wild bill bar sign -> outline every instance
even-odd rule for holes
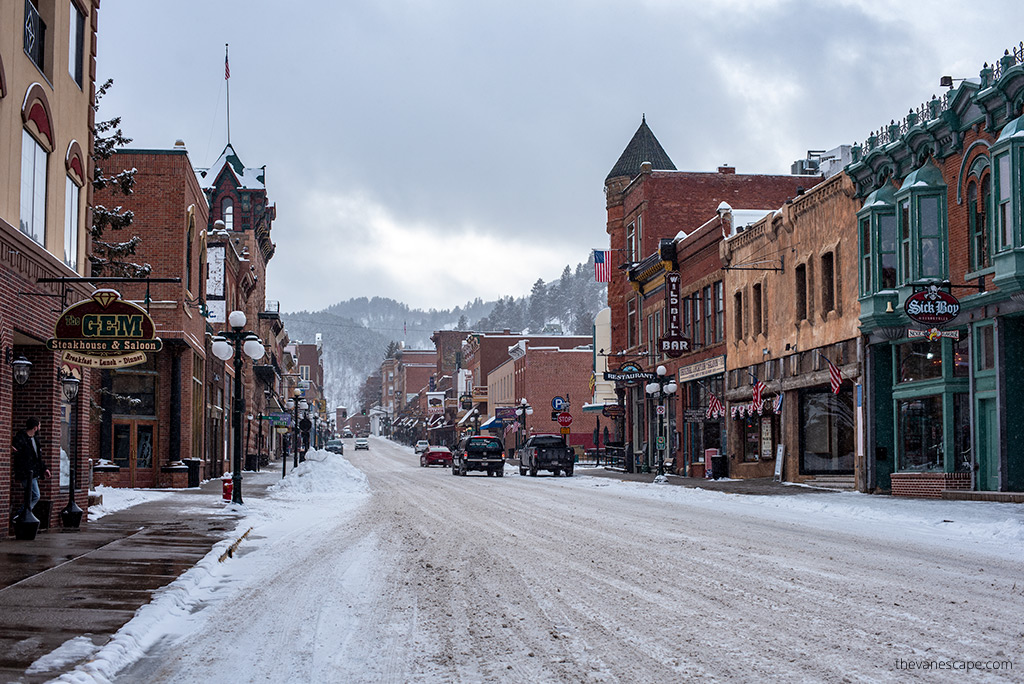
[[[119,368],[137,365],[146,362],[146,352],[158,352],[162,347],[162,341],[155,336],[155,326],[153,320],[145,310],[132,303],[122,300],[117,290],[101,289],[93,293],[92,298],[70,306],[59,317],[55,327],[53,338],[47,340],[47,348],[54,351],[61,351],[65,362],[89,367],[104,368]]]
[[[666,287],[665,303],[666,307],[666,334],[659,341],[659,350],[670,357],[675,358],[688,351],[690,347],[689,340],[681,335],[681,306],[680,289],[681,277],[678,271],[671,271],[666,273],[665,279]]]

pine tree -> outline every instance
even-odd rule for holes
[[[537,279],[532,288],[529,301],[527,319],[527,323],[530,331],[535,333],[542,331],[547,321],[548,309],[547,293],[544,282],[541,278]]]
[[[132,277],[138,278],[148,276],[153,268],[147,263],[139,264],[126,260],[136,253],[136,249],[141,240],[136,234],[126,241],[117,241],[107,236],[107,231],[120,231],[130,226],[134,218],[133,212],[120,206],[110,209],[97,203],[93,208],[91,225],[92,251],[89,256],[93,276]],[[94,192],[110,187],[113,193],[129,196],[133,193],[136,169],[124,170],[114,175],[106,175],[102,166],[112,157],[117,149],[131,142],[120,129],[120,116],[96,123],[94,145],[92,156],[95,169],[93,182]],[[98,112],[100,100],[114,81],[109,79],[97,90],[94,110]]]
[[[384,359],[391,359],[396,357],[401,349],[401,345],[396,341],[391,340],[388,344],[385,351]]]

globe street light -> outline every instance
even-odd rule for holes
[[[657,445],[659,454],[658,463],[658,477],[664,476],[664,453],[667,448],[667,438],[664,432],[664,420],[666,411],[665,400],[676,392],[677,388],[674,378],[667,376],[667,370],[664,365],[659,365],[656,370],[656,378],[646,385],[646,390],[649,395],[659,400],[658,413],[658,434],[657,439],[661,444]]]
[[[516,410],[516,415],[520,417],[521,421],[521,427],[522,437],[525,442],[526,430],[526,417],[533,414],[533,409],[527,402],[526,398],[521,398],[520,405]],[[518,451],[520,444],[520,439],[518,436],[516,441],[517,445],[516,450]]]
[[[263,357],[265,349],[257,334],[243,329],[246,324],[246,317],[243,311],[231,311],[228,317],[228,323],[232,330],[223,332],[213,338],[212,351],[217,358],[223,361],[234,358],[234,398],[232,416],[232,428],[234,432],[233,455],[233,477],[232,504],[242,504],[241,485],[242,455],[241,433],[242,415],[245,411],[245,401],[242,388],[242,353],[255,361]]]

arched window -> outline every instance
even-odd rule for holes
[[[990,250],[990,234],[988,220],[988,207],[991,193],[990,188],[990,174],[986,173],[979,183],[976,179],[972,179],[968,185],[967,196],[970,243],[970,260],[971,270],[976,271],[991,267]]]
[[[40,244],[45,244],[45,214],[47,189],[46,184],[48,155],[53,149],[53,137],[50,110],[44,89],[37,83],[33,83],[27,91],[22,112],[23,130],[21,155],[20,230]]]
[[[231,198],[224,198],[222,205],[222,219],[225,225],[225,229],[229,231],[233,231],[233,202]]]

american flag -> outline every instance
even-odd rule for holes
[[[752,393],[752,399],[755,410],[760,411],[762,404],[762,394],[768,387],[758,379],[756,375],[750,372],[750,374],[754,381]]]
[[[713,392],[709,392],[710,396],[708,410],[707,408],[706,417],[710,418],[725,414],[724,408],[720,400]]]
[[[228,80],[230,77],[230,72],[228,56],[227,45],[226,44],[225,59],[225,80]]]
[[[503,435],[507,436],[510,432],[514,432],[519,427],[519,423],[517,421],[513,421],[508,424],[504,429]]]
[[[843,379],[839,370],[828,358],[824,357],[828,365],[830,378],[831,390],[833,394],[838,394],[842,383]]]
[[[775,414],[781,414],[783,403],[783,398],[784,396],[781,392],[775,397],[773,409]]]
[[[595,281],[608,283],[611,279],[611,251],[603,250],[594,250]]]

